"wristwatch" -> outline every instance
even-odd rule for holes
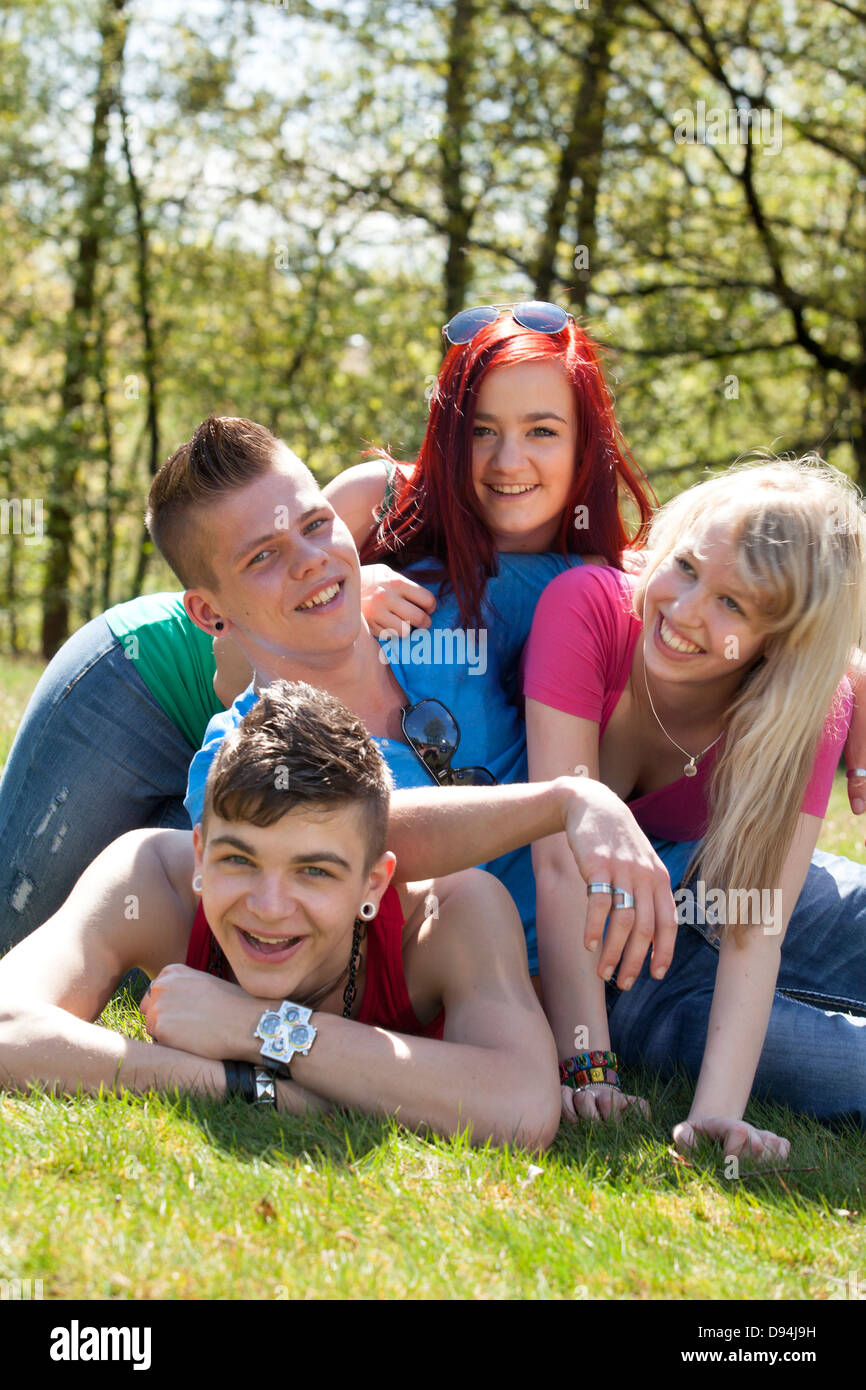
[[[263,1041],[259,1053],[284,1077],[290,1077],[290,1063],[296,1054],[307,1055],[317,1035],[317,1030],[311,1023],[312,1009],[284,1000],[277,1011],[268,1010],[261,1017],[253,1035]]]

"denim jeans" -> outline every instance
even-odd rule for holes
[[[866,866],[816,850],[785,936],[773,1007],[753,1089],[754,1093],[825,1120],[852,1119],[866,1129]],[[628,993],[608,987],[608,1004],[611,1044],[624,1064],[642,1064],[665,1074],[680,1064],[696,1079],[702,1061],[719,951],[711,939],[711,927],[680,925],[672,964],[662,982],[650,979],[648,962]],[[654,842],[677,884],[693,846]]]
[[[86,625],[64,644],[42,675],[25,712],[0,783],[0,952],[10,948],[57,911],[88,864],[116,837],[131,829],[152,826],[191,828],[183,805],[188,767],[195,752],[151,694],[102,615]]]

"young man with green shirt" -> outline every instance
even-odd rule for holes
[[[185,612],[182,593],[159,593],[117,605],[85,625],[57,653],[39,680],[10,751],[0,787],[0,952],[17,943],[57,910],[87,865],[119,834],[141,827],[189,828],[183,804],[188,768],[210,718],[223,708],[212,687],[215,667],[210,636],[194,625]]]

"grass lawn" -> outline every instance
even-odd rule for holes
[[[87,1299],[508,1298],[607,1299],[842,1299],[854,1278],[864,1281],[863,1220],[866,1138],[858,1131],[834,1132],[775,1108],[752,1104],[747,1118],[793,1139],[789,1169],[767,1172],[742,1164],[738,1178],[728,1175],[721,1155],[709,1146],[686,1163],[671,1150],[670,1129],[688,1113],[689,1085],[631,1074],[627,1081],[653,1106],[651,1123],[633,1116],[616,1128],[563,1128],[550,1152],[540,1157],[513,1150],[473,1150],[464,1141],[421,1140],[393,1124],[345,1114],[304,1121],[251,1113],[243,1103],[217,1104],[163,1096],[56,1099],[36,1091],[27,1096],[0,1095],[0,1279],[41,1279],[44,1297]],[[22,661],[6,668],[0,695],[0,762],[39,668]],[[821,846],[862,858],[861,836],[853,834],[842,779],[837,780]],[[142,1022],[131,1000],[111,1004],[102,1021],[135,1036]]]

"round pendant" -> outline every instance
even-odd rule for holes
[[[693,777],[697,775],[697,768],[693,760],[684,767],[684,775],[687,777]]]

